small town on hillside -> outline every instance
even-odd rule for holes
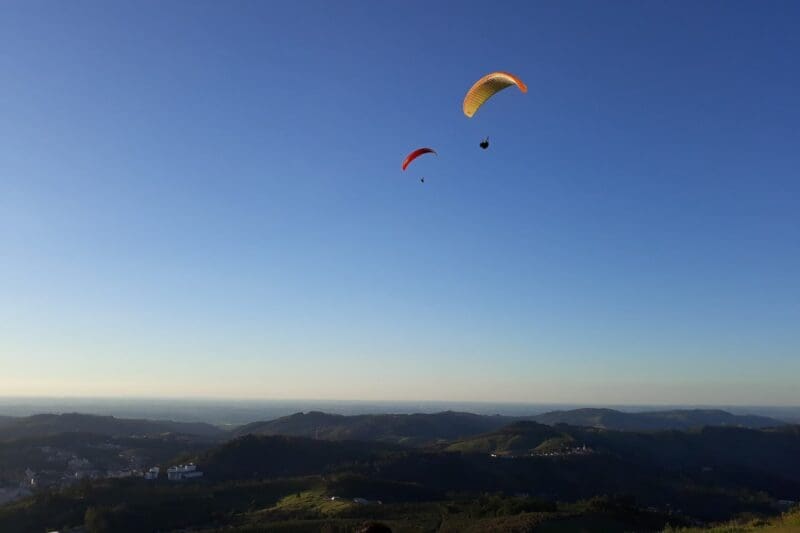
[[[114,443],[108,442],[97,446],[105,451],[116,451],[117,464],[125,466],[108,469],[101,468],[88,459],[67,450],[52,446],[42,446],[36,447],[49,465],[45,468],[34,469],[27,466],[15,482],[11,483],[7,480],[5,484],[0,486],[0,504],[27,497],[38,489],[51,488],[66,488],[83,480],[141,478],[150,481],[165,479],[170,482],[181,482],[195,480],[203,477],[203,472],[193,463],[173,465],[166,468],[166,477],[162,476],[161,467],[155,466],[148,467],[143,464],[144,459]]]

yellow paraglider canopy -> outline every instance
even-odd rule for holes
[[[525,94],[528,88],[524,82],[512,74],[498,71],[489,74],[483,77],[474,84],[469,90],[464,98],[463,107],[463,111],[466,116],[471,118],[484,103],[498,92],[510,86],[515,85]]]

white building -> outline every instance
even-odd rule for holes
[[[160,472],[160,468],[158,467],[152,467],[144,474],[144,478],[147,480],[154,480],[158,478]]]
[[[182,465],[172,466],[168,468],[167,473],[168,480],[173,481],[179,481],[187,479],[195,479],[203,476],[203,472],[197,470],[196,464],[190,463],[186,465]]]

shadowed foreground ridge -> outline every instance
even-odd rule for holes
[[[657,431],[627,431],[449,412],[427,415],[368,415],[352,417],[314,413],[292,415],[266,424],[271,432],[281,428],[320,436],[250,434],[260,423],[213,440],[206,435],[137,433],[148,426],[105,418],[78,419],[111,426],[106,434],[73,432],[51,434],[65,419],[58,418],[37,437],[0,438],[0,484],[18,483],[28,475],[35,476],[39,485],[29,493],[0,506],[0,531],[36,531],[84,525],[88,532],[178,531],[357,531],[372,522],[399,531],[658,531],[726,521],[746,513],[770,524],[800,493],[800,427],[787,425],[760,429],[723,426]],[[196,480],[178,482],[166,480],[163,472],[171,465],[194,462],[205,474]],[[162,467],[161,478],[149,481],[131,474],[121,478],[117,473],[135,464]],[[58,475],[58,471],[95,472],[79,480]],[[597,410],[581,410],[582,419],[597,415]],[[685,418],[670,411],[667,421]],[[344,439],[353,435],[370,437],[364,440]],[[697,421],[698,411],[684,417]],[[15,435],[19,426],[5,426]]]

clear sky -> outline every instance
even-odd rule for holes
[[[800,404],[800,3],[796,2],[82,2],[12,0],[0,3],[0,394],[530,401],[535,402]],[[493,70],[510,70],[528,83],[528,94],[508,88],[468,120],[461,112],[462,95],[477,78]],[[401,159],[419,145],[438,149],[401,173]],[[477,144],[487,134],[493,143],[485,153]]]

